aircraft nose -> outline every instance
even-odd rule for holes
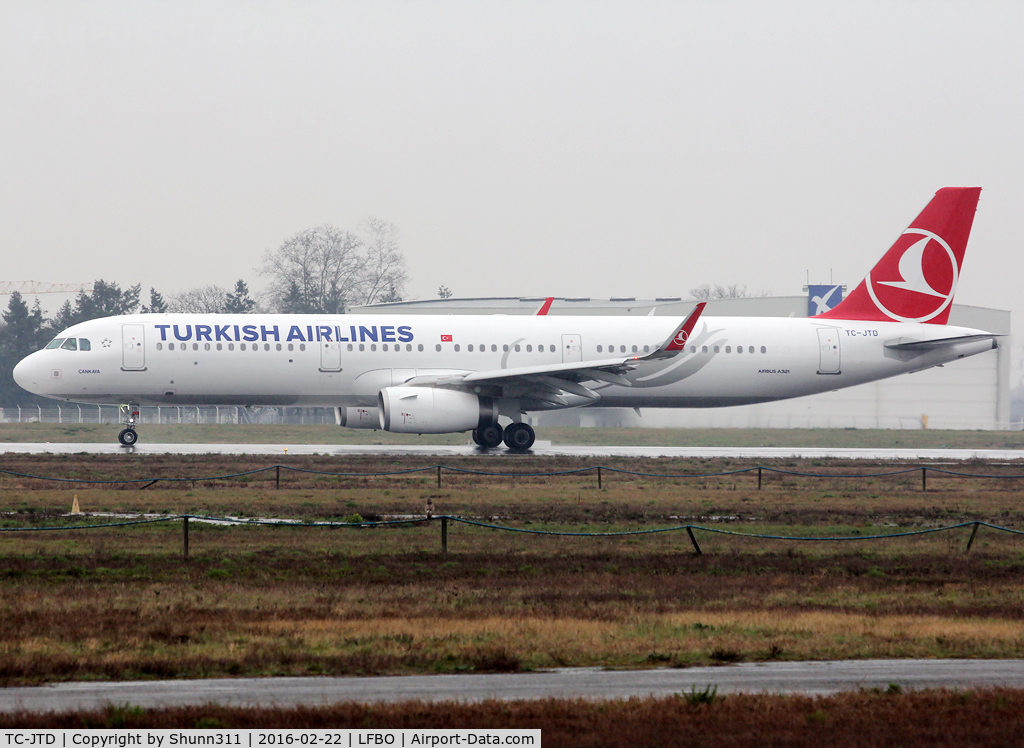
[[[36,363],[33,359],[34,353],[19,362],[14,368],[12,373],[15,381],[21,388],[33,393],[37,393],[39,380]]]

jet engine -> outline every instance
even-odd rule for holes
[[[352,429],[368,429],[377,430],[381,428],[378,407],[361,407],[335,407],[335,414],[336,425]]]
[[[379,395],[380,427],[388,431],[400,433],[435,434],[469,431],[498,421],[497,407],[492,398],[482,397],[461,391],[427,387],[397,386],[381,389]]]

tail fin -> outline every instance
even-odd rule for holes
[[[837,307],[817,317],[850,320],[921,322],[944,325],[947,321],[975,214],[981,188],[944,188],[939,190],[926,207],[864,279]]]

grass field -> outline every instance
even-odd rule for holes
[[[182,526],[179,522],[136,527],[0,534],[0,682],[8,685],[74,679],[300,674],[361,674],[524,670],[559,666],[670,667],[741,661],[883,657],[1024,657],[1024,540],[982,529],[969,554],[964,552],[970,531],[849,544],[759,540],[697,533],[704,554],[697,557],[685,532],[608,538],[529,536],[455,524],[448,531],[448,555],[441,554],[438,523],[383,529],[190,526],[190,558],[182,559]],[[690,522],[724,529],[784,535],[866,535],[980,519],[1018,528],[1024,519],[1019,481],[935,476],[923,492],[919,475],[856,478],[877,468],[859,463],[781,461],[778,468],[844,474],[840,479],[771,474],[758,491],[756,474],[687,478],[652,478],[606,473],[600,489],[593,473],[554,477],[445,474],[439,490],[434,473],[384,477],[332,476],[286,471],[278,490],[273,472],[237,479],[99,487],[0,477],[0,508],[5,528],[60,525],[76,495],[84,511],[267,516],[312,520],[422,513],[428,498],[438,513],[475,517],[519,528],[576,531],[650,529]],[[267,465],[263,458],[212,456],[3,455],[0,466],[20,472],[85,479],[211,476]],[[310,457],[286,458],[294,468],[362,473],[430,465],[431,460]],[[615,464],[653,473],[712,473],[752,465],[738,460],[619,460]],[[525,473],[590,466],[593,461],[522,456],[503,461],[502,470]],[[962,469],[1017,476],[1020,467],[967,464]],[[452,460],[468,470],[494,464],[484,457]]]
[[[940,692],[903,693],[893,688],[815,698],[799,696],[739,695],[709,699],[695,698],[689,693],[670,698],[604,702],[565,700],[505,702],[488,701],[481,704],[410,702],[392,705],[344,704],[326,707],[252,709],[213,706],[166,709],[143,709],[122,705],[81,713],[55,714],[0,714],[0,728],[184,728],[396,728],[435,729],[456,727],[541,729],[544,748],[563,748],[662,746],[666,748],[772,746],[778,748],[867,748],[957,746],[1019,746],[1024,729],[1024,692],[1002,689],[973,692]]]
[[[743,447],[812,447],[1024,449],[1024,431],[892,430],[842,429],[685,429],[599,428],[538,428],[537,437],[557,445]],[[361,431],[321,425],[297,426],[252,425],[169,425],[140,425],[139,432],[142,443],[257,443],[290,444],[462,444],[469,442],[466,434],[431,435],[425,436],[394,434],[382,431]],[[0,423],[0,442],[64,443],[69,442],[116,442],[119,425],[76,424]]]

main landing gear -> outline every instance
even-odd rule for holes
[[[511,423],[503,430],[495,423],[472,431],[473,441],[479,446],[486,449],[492,449],[497,447],[503,442],[510,451],[521,452],[529,450],[534,444],[536,437],[534,429],[528,424],[522,423]]]
[[[124,426],[118,436],[119,443],[123,446],[132,446],[138,441],[138,436],[135,430],[135,426],[139,419],[139,407],[130,405],[120,405],[119,411],[121,422]]]
[[[472,430],[472,437],[475,443],[479,446],[486,449],[490,449],[498,447],[502,443],[503,437],[503,432],[500,426],[495,424]]]

